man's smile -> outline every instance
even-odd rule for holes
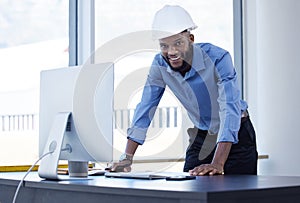
[[[180,59],[180,56],[168,56],[168,59],[172,61],[176,61],[176,60]]]

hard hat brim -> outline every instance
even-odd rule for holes
[[[159,30],[152,30],[152,39],[154,40],[158,40],[166,38],[180,33],[186,30],[189,31],[193,30],[197,28],[196,24],[195,26],[192,27],[187,29],[180,30],[174,31],[176,32],[171,32]]]

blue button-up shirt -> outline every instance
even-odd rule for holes
[[[146,136],[147,130],[151,122],[153,115],[153,109],[156,109],[167,85],[185,108],[191,121],[197,128],[208,131],[208,134],[218,134],[217,142],[228,142],[237,143],[241,119],[241,113],[247,109],[247,103],[241,99],[236,72],[233,66],[230,54],[225,50],[208,43],[193,44],[193,53],[192,68],[186,73],[184,77],[178,72],[173,70],[164,59],[160,53],[156,55],[151,66],[143,92],[141,101],[137,106],[135,111],[131,128],[128,129],[128,138],[140,144],[144,143]]]

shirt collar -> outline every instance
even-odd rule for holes
[[[193,55],[192,68],[197,72],[201,70],[205,69],[204,60],[202,51],[201,47],[194,44],[193,45]]]

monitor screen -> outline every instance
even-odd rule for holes
[[[59,179],[57,176],[57,166],[59,160],[63,160],[85,162],[89,161],[102,162],[110,162],[113,158],[113,104],[114,78],[113,63],[102,63],[100,64],[86,64],[82,66],[71,67],[42,71],[40,77],[40,102],[39,125],[39,154],[42,156],[50,151],[52,152],[42,159],[39,169],[39,173],[40,177],[52,179]]]

